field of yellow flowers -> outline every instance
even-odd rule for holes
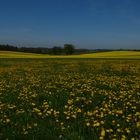
[[[3,140],[25,140],[23,139],[32,140],[44,139],[53,140],[61,139],[64,140],[136,140],[140,140],[140,60],[89,60],[91,59],[68,60],[62,59],[62,60],[30,59],[1,59],[0,62],[0,139]]]

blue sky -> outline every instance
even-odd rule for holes
[[[140,49],[140,0],[0,0],[0,44],[12,44],[20,46],[51,47],[55,45],[62,46],[66,43],[70,43],[74,44],[78,48],[90,48],[94,49],[99,48],[111,48],[115,49],[118,48]]]

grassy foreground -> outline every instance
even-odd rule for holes
[[[55,140],[59,139],[64,140],[113,140],[139,140],[140,138],[140,70],[140,60],[80,60],[57,60],[35,59],[3,59],[0,62],[0,139],[18,140],[20,139],[33,140],[44,139]]]
[[[132,59],[140,59],[140,52],[134,51],[119,51],[107,52],[93,53],[89,54],[73,55],[67,56],[63,55],[59,56],[61,55],[57,55],[53,56],[55,55],[40,54],[26,53],[20,52],[0,51],[0,58],[118,58],[129,59],[127,58]]]

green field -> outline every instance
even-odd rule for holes
[[[0,140],[45,140],[43,139],[52,140],[113,140],[140,140],[140,70],[139,52],[112,52],[69,56],[60,56],[38,55],[25,53],[9,52],[0,52],[0,132]],[[118,58],[120,59],[101,59],[103,58]],[[41,59],[43,58],[56,58],[54,59]],[[102,58],[100,59],[87,59],[89,58]],[[83,59],[73,59],[75,58],[85,58]],[[63,59],[68,57],[72,59]],[[62,59],[55,59],[57,58],[64,58]]]
[[[74,55],[68,55],[70,56],[62,55],[55,55],[39,54],[28,53],[16,52],[0,51],[0,58],[118,58],[129,59],[127,58],[132,59],[140,59],[140,50],[139,52],[137,51],[120,51],[104,52],[100,52],[88,54]]]

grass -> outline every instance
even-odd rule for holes
[[[86,59],[68,59],[70,60],[62,59],[59,60],[55,59],[24,59],[10,58],[8,59],[0,59],[0,139],[18,140],[19,139],[36,140],[40,139],[59,140],[94,140],[105,139],[109,140],[116,139],[140,139],[139,133],[140,131],[140,84],[140,60],[108,60],[100,59],[96,60]]]
[[[26,53],[20,52],[0,51],[0,58],[108,58],[115,59],[113,58],[117,59],[115,58],[119,59],[117,58],[122,59],[140,59],[140,52],[136,51],[120,51],[104,52],[96,53],[86,54],[76,55],[72,55],[68,56],[64,55],[60,56],[62,55],[57,55],[53,56],[55,55],[40,54]]]

